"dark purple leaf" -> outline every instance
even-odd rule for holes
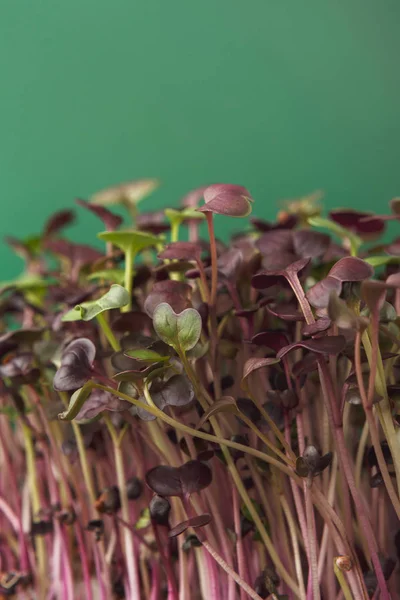
[[[211,515],[206,513],[206,514],[199,515],[186,520],[180,523],[174,527],[169,531],[169,537],[175,537],[186,531],[189,527],[196,528],[205,526],[210,523],[212,519]]]
[[[175,375],[166,382],[157,382],[152,385],[151,391],[152,399],[157,406],[164,408],[166,406],[185,406],[194,400],[194,392],[193,387],[186,375]]]
[[[342,287],[341,282],[337,279],[333,277],[328,276],[317,283],[306,292],[306,297],[311,305],[316,308],[326,308],[328,305],[330,297],[332,293],[340,294]]]
[[[151,500],[149,506],[150,517],[154,523],[160,526],[169,526],[169,516],[171,509],[170,503],[167,498],[162,497],[159,495],[155,495]]]
[[[146,483],[155,493],[161,496],[179,496],[183,495],[183,492],[179,468],[165,465],[161,465],[151,469],[146,475]]]
[[[303,456],[298,458],[296,462],[296,472],[302,477],[314,476],[320,473],[330,465],[333,457],[332,453],[330,452],[322,456],[315,447],[310,445],[305,448]]]
[[[293,377],[297,378],[303,375],[316,371],[318,368],[318,360],[316,355],[312,353],[305,355],[302,359],[294,364],[292,368],[292,373]]]
[[[160,466],[154,468],[147,472],[146,477],[146,481],[148,485],[153,491],[161,496],[175,496],[190,495],[201,490],[210,485],[212,478],[212,473],[210,467],[205,463],[195,460],[191,460],[180,467]]]
[[[81,387],[91,378],[96,351],[95,346],[92,341],[86,338],[79,338],[70,343],[65,349],[62,355],[61,364],[55,375],[53,382],[54,389],[58,391],[70,391],[75,390]]]
[[[346,344],[345,336],[339,335],[337,336],[326,336],[319,338],[301,341],[293,343],[281,349],[277,354],[277,358],[281,359],[288,353],[298,348],[302,348],[307,350],[316,354],[322,354],[337,355],[343,350]]]
[[[112,323],[112,327],[113,331],[121,333],[128,332],[128,331],[132,333],[141,331],[145,329],[150,329],[152,325],[152,321],[150,317],[145,313],[140,311],[130,311],[119,315],[114,319]]]
[[[144,309],[148,316],[152,317],[155,309],[160,303],[168,303],[176,313],[180,313],[191,306],[190,300],[192,289],[189,284],[183,282],[171,280],[166,280],[164,281],[156,282],[147,297],[144,304]]]
[[[75,219],[75,215],[73,211],[69,210],[62,210],[57,212],[48,219],[45,225],[44,230],[44,236],[47,237],[57,233],[65,227],[73,223]]]
[[[298,260],[292,263],[281,270],[267,270],[253,276],[252,281],[252,286],[256,289],[264,289],[272,286],[279,282],[279,278],[283,277],[289,280],[293,277],[298,275],[310,262],[310,258],[303,258],[305,259]]]
[[[180,477],[183,492],[186,496],[200,491],[210,485],[212,481],[212,472],[210,468],[207,464],[197,460],[192,460],[179,467]]]
[[[170,224],[166,222],[165,217],[165,213],[162,209],[162,211],[147,212],[141,213],[136,217],[136,225],[139,230],[148,232],[157,235],[158,235],[170,230]]]
[[[32,353],[21,353],[8,359],[7,361],[0,365],[0,376],[13,379],[13,385],[32,384],[40,377],[40,372],[36,366],[34,356]]]
[[[274,350],[276,354],[282,347],[287,345],[289,342],[288,336],[284,332],[278,331],[265,331],[257,334],[251,339],[251,343],[258,346],[265,346]]]
[[[256,243],[257,247],[263,255],[268,256],[272,255],[278,258],[282,254],[294,254],[293,237],[292,231],[283,229],[281,230],[276,230],[268,231],[262,235]]]
[[[323,256],[329,248],[331,241],[330,237],[328,235],[318,232],[307,230],[299,230],[294,232],[293,233],[293,242],[295,253],[302,258],[317,258]]]
[[[328,276],[335,278],[341,282],[355,282],[362,281],[372,276],[374,272],[373,267],[361,259],[356,257],[344,257],[337,262],[331,269]]]
[[[80,421],[93,419],[103,412],[105,411],[120,412],[131,409],[132,405],[130,402],[123,400],[110,393],[95,388],[83,405],[76,417],[76,421]]]
[[[242,388],[246,382],[246,381],[250,374],[259,369],[265,367],[270,366],[280,361],[276,358],[256,358],[254,357],[247,360],[244,366],[242,381]]]
[[[315,323],[303,325],[302,334],[306,337],[314,336],[329,329],[331,325],[331,319],[327,317],[318,319]]]
[[[354,232],[363,237],[372,235],[374,236],[379,235],[384,231],[385,225],[382,219],[373,215],[372,213],[362,212],[350,209],[345,210],[335,210],[330,212],[330,218],[341,226]]]
[[[195,242],[183,242],[182,241],[171,243],[166,245],[163,250],[158,256],[161,260],[172,259],[190,261],[195,261],[200,259],[202,249],[200,244]]]
[[[129,500],[134,500],[138,499],[142,495],[143,489],[143,484],[142,480],[135,476],[134,476],[126,481],[127,496]]]
[[[266,310],[273,315],[285,321],[293,322],[300,321],[304,321],[304,316],[302,312],[293,304],[287,304],[273,305],[269,304],[271,305],[266,305]]]
[[[246,217],[251,211],[251,205],[252,199],[248,190],[241,186],[229,184],[215,184],[205,188],[204,195],[205,204],[196,210],[203,212],[208,212],[235,217]]]
[[[113,231],[119,227],[123,221],[122,217],[116,215],[109,210],[103,206],[92,204],[85,200],[80,199],[76,199],[76,203],[80,206],[88,210],[99,218],[103,222],[105,227],[107,231]]]

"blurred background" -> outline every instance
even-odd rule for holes
[[[0,230],[0,281],[19,274],[23,264],[2,241],[5,234],[20,238],[40,231],[44,219],[57,209],[71,206],[76,196],[85,198],[101,188],[130,179],[159,176],[163,186],[145,202],[145,210],[176,204],[188,190],[207,183],[224,182],[248,186],[255,199],[254,214],[273,218],[282,199],[297,197],[322,188],[327,208],[344,206],[383,211],[392,197],[400,194],[399,142],[400,52],[400,3],[396,0],[338,0],[332,1],[308,0],[132,0],[0,0],[0,53],[1,75],[0,112],[1,209]],[[88,243],[95,239],[99,221],[80,210],[78,223],[71,228],[73,238]],[[223,233],[245,227],[245,222],[226,219]]]

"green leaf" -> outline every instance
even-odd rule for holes
[[[187,207],[181,210],[171,209],[165,209],[164,213],[170,222],[173,223],[175,222],[179,224],[188,219],[192,219],[203,220],[205,219],[205,215],[199,212],[193,208]]]
[[[119,285],[111,285],[110,289],[107,293],[97,300],[86,302],[76,306],[62,317],[62,321],[73,321],[80,320],[89,321],[101,313],[108,310],[122,307],[128,304],[129,300],[129,295],[126,289]]]
[[[308,223],[314,227],[326,229],[337,235],[341,239],[349,239],[351,244],[352,250],[352,254],[356,255],[359,248],[363,242],[361,238],[357,235],[351,231],[328,219],[320,217],[315,216],[308,219]]]
[[[143,362],[150,363],[165,362],[169,360],[170,356],[163,356],[154,351],[147,349],[135,349],[133,350],[129,350],[125,351],[125,354],[130,357]]]
[[[187,352],[193,348],[197,343],[201,335],[202,323],[200,315],[195,309],[191,308],[186,309],[179,314],[175,313],[171,306],[166,303],[161,303],[156,308],[153,315],[153,325],[160,339],[171,346],[177,351]]]
[[[371,257],[365,258],[364,261],[368,263],[373,267],[377,267],[389,264],[400,264],[400,256],[373,256]]]
[[[161,243],[163,240],[163,236],[156,236],[145,232],[133,230],[121,230],[119,231],[107,231],[99,233],[97,237],[106,242],[110,242],[121,249],[125,254],[129,249],[135,254],[140,251],[147,248],[154,247]]]
[[[115,268],[116,269],[108,269],[96,271],[88,275],[87,278],[90,281],[99,279],[103,279],[114,283],[121,284],[124,282],[124,270]]]
[[[35,291],[35,292],[43,290],[57,281],[53,278],[44,279],[38,275],[26,273],[23,273],[22,275],[11,281],[0,282],[0,293],[9,289],[17,289],[23,291]]]
[[[89,381],[81,388],[75,391],[71,396],[67,410],[59,414],[58,417],[61,420],[65,420],[70,421],[74,419],[78,414],[84,403],[87,399],[91,393],[93,385],[91,381]]]

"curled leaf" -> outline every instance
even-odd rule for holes
[[[63,321],[75,321],[77,320],[90,321],[98,315],[105,311],[123,307],[129,303],[129,293],[125,288],[115,283],[106,294],[96,300],[85,302],[76,306],[71,310],[64,314],[62,318]]]
[[[251,206],[252,198],[248,190],[241,186],[229,184],[215,184],[205,188],[204,195],[205,205],[197,209],[199,212],[208,212],[235,217],[245,217],[249,215],[251,211]]]
[[[54,389],[58,391],[68,391],[75,390],[85,384],[90,378],[92,373],[94,360],[96,353],[96,349],[92,341],[86,338],[79,338],[70,343],[65,349],[61,358],[61,364],[55,375],[53,382]]]

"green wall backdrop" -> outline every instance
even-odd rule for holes
[[[328,206],[348,204],[360,208],[382,208],[392,196],[400,194],[399,146],[400,50],[400,2],[396,0],[76,0],[0,0],[0,62],[1,68],[0,119],[1,203],[0,238],[7,234],[22,237],[39,231],[44,218],[55,209],[68,206],[76,196],[84,197],[105,186],[132,178],[159,176],[164,185],[148,202],[149,209],[176,202],[188,189],[217,180],[247,185],[256,199],[255,211],[260,215],[273,216],[279,199],[301,195],[322,187]],[[18,273],[23,263],[1,244],[0,281]],[[73,228],[74,238],[87,241],[95,234],[97,222],[80,212],[79,224]]]

